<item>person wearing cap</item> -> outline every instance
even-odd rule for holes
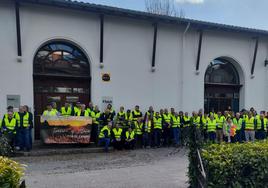
[[[1,131],[3,134],[4,135],[7,137],[9,145],[14,149],[15,148],[16,140],[17,121],[12,111],[9,111],[4,118],[2,122]]]
[[[111,134],[112,122],[110,122],[102,128],[99,134],[99,142],[100,146],[102,144],[104,144],[104,151],[107,152],[108,152],[108,148],[110,143]]]

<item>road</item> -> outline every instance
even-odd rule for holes
[[[185,149],[163,148],[157,149],[150,149],[127,151],[113,151],[109,153],[96,153],[82,154],[60,155],[52,156],[30,157],[23,157],[15,158],[15,160],[24,164],[27,165],[26,176],[25,176],[27,187],[32,188],[117,188],[182,188],[187,187],[187,168],[188,162],[187,157],[187,153]]]

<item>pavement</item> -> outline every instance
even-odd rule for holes
[[[112,151],[109,153],[95,153],[64,154],[58,155],[18,157],[13,159],[23,164],[27,165],[25,178],[27,187],[32,188],[117,188],[184,188],[188,187],[187,180],[187,170],[188,162],[186,149],[166,148],[159,148],[157,149],[143,149],[128,151]]]

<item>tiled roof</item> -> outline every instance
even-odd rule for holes
[[[197,29],[214,30],[221,30],[229,32],[238,32],[251,34],[255,36],[259,36],[268,35],[268,31],[264,30],[249,28],[230,25],[215,23],[197,20],[185,18],[174,17],[170,16],[153,14],[146,12],[120,8],[102,5],[95,4],[69,0],[18,0],[22,3],[27,3],[43,5],[47,6],[51,6],[76,10],[85,11],[101,14],[118,16],[144,20],[148,20],[154,22],[162,22],[174,24],[179,24],[186,25],[190,24],[192,28],[193,27]]]

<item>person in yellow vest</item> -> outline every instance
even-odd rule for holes
[[[59,114],[57,107],[57,103],[56,102],[52,102],[51,104],[52,106],[52,110],[55,111],[55,112],[58,116]]]
[[[143,119],[144,118],[140,117],[137,119],[138,120],[134,122],[135,127],[135,131],[136,139],[135,137],[136,142],[136,146],[139,148],[143,147],[144,146],[143,141],[143,131],[142,133],[143,127]]]
[[[113,121],[116,114],[115,110],[113,109],[112,104],[108,104],[107,107],[107,108],[109,111],[112,122]]]
[[[196,129],[197,139],[202,141],[204,137],[203,137],[202,133],[203,131],[201,125],[202,122],[200,121],[202,121],[200,117],[201,116],[198,116],[197,112],[193,111],[195,112],[192,112],[192,116],[191,121],[193,126],[197,128]]]
[[[60,114],[63,116],[67,116],[65,117],[70,116],[72,115],[72,109],[69,103],[67,102],[66,101],[63,107],[61,107],[60,112]]]
[[[173,135],[174,143],[175,147],[179,147],[180,137],[180,126],[181,122],[180,119],[181,121],[180,117],[177,112],[175,112],[171,114],[171,127]]]
[[[80,107],[80,109],[76,112],[75,116],[79,116],[80,118],[80,116],[89,117],[89,113],[86,109],[86,105],[85,104],[81,104]]]
[[[100,124],[100,119],[101,113],[98,106],[97,105],[95,106],[93,111],[91,111],[91,115],[90,115],[92,118],[92,122],[91,137],[91,141],[96,143],[94,144],[97,144],[97,136]]]
[[[89,102],[88,107],[86,110],[87,110],[90,116],[91,116],[91,114],[94,110],[94,106],[92,102]]]
[[[100,146],[102,144],[104,144],[104,151],[106,152],[110,151],[108,150],[109,148],[110,143],[111,135],[112,122],[109,122],[107,126],[106,124],[101,130],[99,134],[99,142]]]
[[[125,149],[134,149],[135,147],[135,132],[132,128],[131,125],[125,133]]]
[[[112,140],[112,144],[114,148],[114,149],[121,150],[123,149],[123,142],[122,138],[123,134],[123,130],[124,129],[120,128],[120,124],[118,123],[116,123],[114,128],[112,129],[111,136]]]
[[[216,132],[217,122],[215,118],[214,120],[214,115],[212,114],[210,114],[209,118],[208,118],[204,120],[203,120],[206,125],[207,128],[205,129],[207,129],[208,137],[211,142],[215,143],[216,139]]]
[[[12,112],[12,113],[15,118],[16,112],[14,112],[14,107],[12,106],[8,106],[7,108],[7,112],[5,115],[4,113],[3,121],[5,117],[6,119],[8,117],[8,112]]]
[[[118,112],[116,117],[116,121],[122,125],[124,130],[127,130],[126,121],[126,111],[125,113],[124,108],[125,107],[121,106],[119,112]]]
[[[2,122],[1,131],[3,134],[4,135],[7,137],[9,145],[14,149],[15,147],[16,138],[17,122],[16,118],[13,116],[13,112],[9,111],[5,117],[4,118]]]
[[[81,104],[79,101],[74,104],[73,102],[73,106],[72,115],[75,116],[75,114],[80,110],[80,106]]]
[[[50,104],[47,104],[46,108],[47,108],[43,113],[43,114],[41,115],[50,117],[57,116],[57,114],[55,110],[53,110],[52,105],[53,104],[48,103]]]
[[[204,140],[206,141],[210,138],[209,137],[207,129],[207,123],[209,118],[207,113],[204,113],[204,115],[202,115],[201,120],[201,122],[203,129]],[[213,117],[213,119],[215,119],[214,115],[212,114],[214,113],[210,113]]]
[[[31,128],[30,121],[31,123],[29,112],[28,114],[27,110],[25,106],[20,106],[19,108],[19,112],[17,113],[15,117],[17,122],[17,128],[18,126],[17,133],[17,140],[19,148],[22,151],[27,150],[25,151],[29,152],[31,148],[30,131],[30,126]]]
[[[134,122],[138,120],[136,119],[143,117],[142,113],[139,109],[139,107],[140,106],[136,105],[134,110],[132,112],[132,121]]]
[[[132,115],[132,113],[130,109],[128,109],[126,113],[126,117],[125,124],[128,129],[130,127],[132,123],[132,118],[133,120]]]
[[[144,124],[142,132],[143,132],[143,144],[145,148],[150,147],[152,147],[151,143],[152,144],[151,140],[152,142],[152,124],[153,118],[152,116],[148,116],[146,119],[145,123]]]
[[[217,123],[216,138],[217,142],[220,143],[223,141],[223,126],[226,120],[225,116],[219,111],[217,114],[217,118],[216,119]]]
[[[253,112],[249,112],[247,117],[245,119],[245,134],[246,142],[249,142],[251,140],[253,143],[255,140],[255,126],[256,122],[254,117],[252,113]]]
[[[164,112],[162,118],[163,116],[163,126],[162,130],[163,130],[162,134],[163,140],[163,145],[164,147],[167,146],[169,147],[172,141],[170,136],[171,134],[171,115],[168,111],[168,109],[164,109]]]
[[[226,120],[226,121],[223,125],[223,134],[225,138],[225,141],[229,143],[231,142],[231,128],[233,127],[233,123],[231,117],[227,117]]]
[[[256,125],[257,130],[256,135],[256,139],[260,140],[264,140],[266,138],[267,126],[267,120],[262,112],[257,119],[256,122],[257,120],[257,127]]]
[[[243,122],[243,118],[241,118],[241,114],[240,113],[236,113],[235,117],[232,119],[233,123],[236,127],[235,140],[237,142],[242,142],[243,135],[242,135],[243,133],[242,128]]]
[[[156,114],[154,118],[153,119],[153,126],[154,142],[154,147],[160,147],[161,143],[162,129],[163,124],[163,120],[162,117],[161,117],[159,112],[156,112]]]
[[[183,127],[182,137],[181,141],[182,139],[182,145],[188,145],[189,141],[190,124],[191,117],[190,117],[188,112],[185,112],[182,118],[182,120],[181,124],[184,124],[180,127]]]
[[[147,121],[149,119],[153,119],[153,118],[155,115],[155,113],[152,106],[150,106],[148,110],[145,114],[144,121]]]

